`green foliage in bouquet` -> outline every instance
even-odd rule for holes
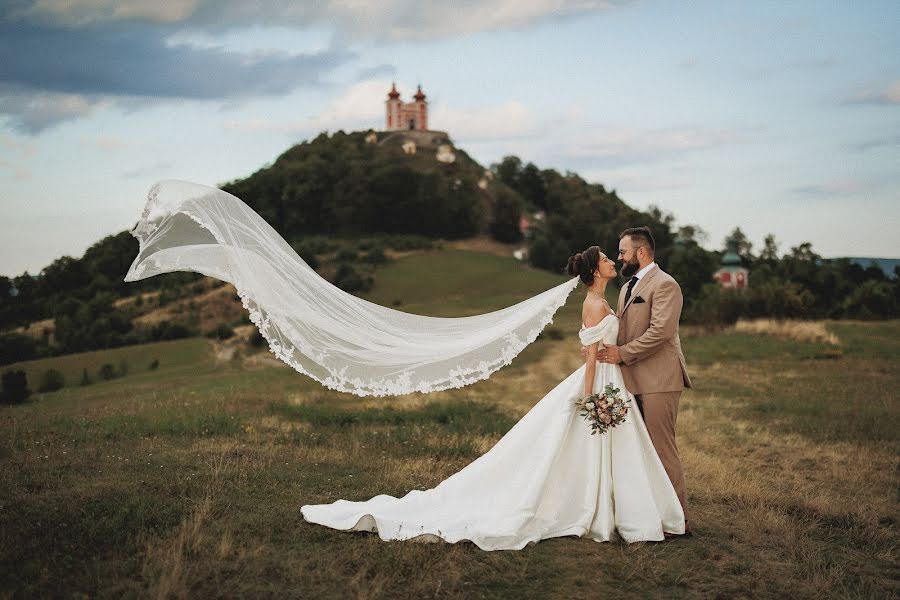
[[[621,396],[619,388],[610,383],[605,386],[602,393],[596,393],[580,399],[575,402],[583,418],[588,421],[591,427],[591,435],[604,433],[609,429],[623,423],[628,412],[627,403],[631,401]]]

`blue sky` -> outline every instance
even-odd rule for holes
[[[482,2],[328,1],[314,3],[171,0],[164,3],[135,0],[15,0],[0,7],[0,207],[4,225],[0,245],[0,274],[34,273],[62,254],[78,256],[96,239],[132,226],[154,180],[176,178],[214,184],[249,175],[293,144],[326,131],[383,127],[383,100],[392,80],[407,99],[420,81],[430,101],[430,126],[444,130],[485,167],[510,153],[544,167],[571,170],[615,190],[628,204],[642,209],[654,204],[675,215],[678,224],[697,224],[708,233],[706,246],[718,249],[730,229],[739,225],[759,247],[766,233],[774,233],[783,251],[806,240],[823,256],[900,256],[900,34],[900,2],[628,2],[488,0]]]

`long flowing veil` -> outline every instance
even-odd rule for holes
[[[469,317],[441,318],[417,315],[387,308],[346,293],[318,275],[265,220],[238,198],[220,189],[183,181],[166,180],[152,186],[141,217],[131,232],[140,242],[139,251],[124,280],[133,281],[172,271],[194,271],[232,283],[255,324],[277,358],[332,389],[362,396],[376,396],[435,391],[460,387],[484,379],[507,363],[538,336],[578,283],[578,277],[502,310]]]

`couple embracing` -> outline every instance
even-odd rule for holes
[[[681,391],[690,386],[677,329],[684,300],[677,282],[654,263],[655,243],[648,227],[630,228],[621,234],[618,255],[626,282],[622,287],[615,312],[604,299],[607,283],[617,276],[615,262],[595,245],[569,259],[567,272],[587,286],[579,334],[585,363],[552,389],[486,453],[430,490],[414,490],[400,498],[380,494],[364,502],[340,500],[330,504],[302,506],[301,513],[307,521],[343,530],[374,531],[384,540],[471,541],[484,550],[520,549],[541,539],[575,535],[606,542],[618,536],[626,542],[659,541],[672,536],[689,535],[684,477],[675,439],[675,425]],[[576,402],[585,396],[603,392],[610,383],[638,410],[629,410],[625,421],[601,435],[590,435],[590,426],[579,416]]]

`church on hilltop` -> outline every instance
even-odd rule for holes
[[[414,155],[420,150],[427,150],[434,153],[435,159],[440,162],[449,164],[455,162],[456,154],[447,132],[429,129],[428,124],[428,103],[420,85],[418,86],[412,102],[404,103],[400,98],[400,93],[392,82],[385,104],[385,129],[380,132],[371,131],[366,137],[367,143],[380,144],[397,144],[406,155]]]
[[[425,94],[422,92],[421,85],[417,86],[417,91],[413,98],[413,102],[403,103],[400,99],[400,94],[393,82],[386,101],[386,131],[398,131],[402,130],[423,131],[428,131],[428,105]]]

